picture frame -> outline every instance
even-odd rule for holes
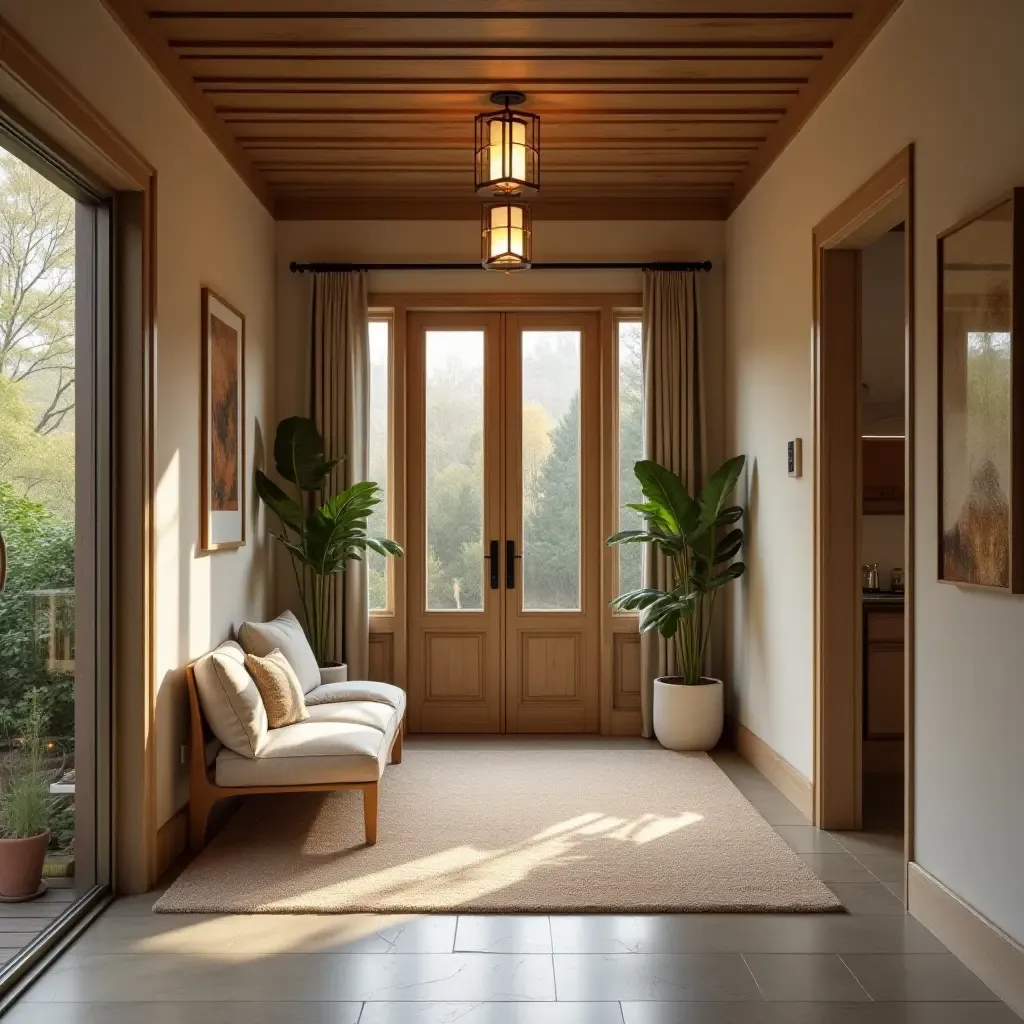
[[[245,382],[245,316],[210,289],[204,286],[201,292],[202,327],[201,418],[201,552],[213,552],[243,547],[246,541]]]
[[[1016,188],[941,234],[937,241],[938,437],[938,580],[943,583],[1015,594],[1024,591],[1024,357],[1015,351],[1024,305],[1015,302],[1015,296],[1024,295],[1024,188]]]

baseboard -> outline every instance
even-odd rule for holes
[[[179,810],[159,828],[157,835],[157,879],[161,878],[186,850],[188,836],[188,804]]]
[[[994,992],[1017,1013],[1024,1016],[1024,949],[915,862],[908,865],[908,910]]]
[[[813,784],[787,761],[779,755],[759,737],[735,719],[729,719],[729,729],[736,751],[766,778],[809,819],[813,821]]]

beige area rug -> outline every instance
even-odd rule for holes
[[[408,746],[404,764],[389,767],[381,785],[379,843],[364,847],[360,792],[252,797],[155,905],[155,911],[200,913],[499,912],[507,913],[740,911],[804,912],[841,910],[840,902],[753,808],[709,757],[636,746],[615,748],[614,741],[604,748],[590,744],[485,745]]]

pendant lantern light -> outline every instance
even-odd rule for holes
[[[475,184],[477,193],[487,193],[502,197],[516,196],[539,191],[540,157],[539,145],[540,120],[537,115],[511,109],[525,102],[527,96],[520,92],[496,92],[489,98],[502,109],[477,115],[475,119]]]
[[[481,233],[482,240],[481,261],[484,269],[514,271],[530,269],[532,259],[532,224],[530,208],[527,204],[511,201],[483,205]]]

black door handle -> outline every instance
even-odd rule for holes
[[[506,540],[506,588],[511,590],[515,588],[516,584],[515,573],[515,561],[523,556],[515,553],[515,540]]]
[[[490,586],[491,590],[498,589],[500,585],[499,576],[499,541],[494,539],[489,542],[489,554],[484,557],[490,561]]]

